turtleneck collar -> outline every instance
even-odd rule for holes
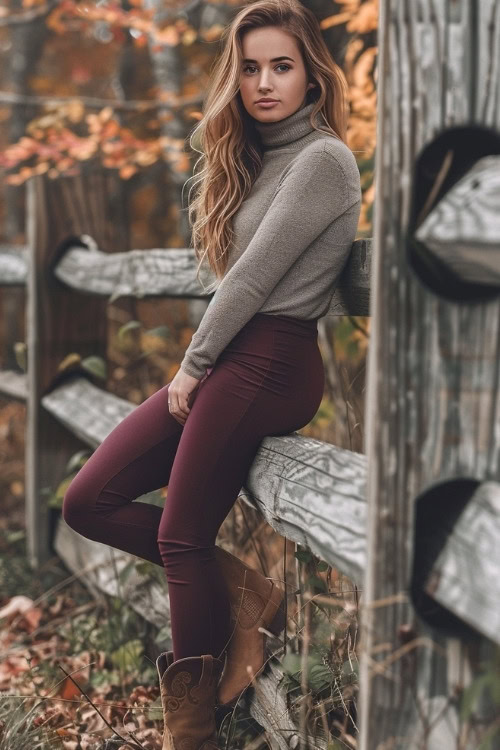
[[[273,122],[265,122],[255,121],[255,126],[265,150],[287,144],[297,140],[313,131],[309,121],[315,102],[311,102],[292,114],[279,121]],[[316,121],[319,126],[319,112],[316,117]]]

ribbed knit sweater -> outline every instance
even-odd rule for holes
[[[228,266],[185,353],[180,368],[199,380],[235,335],[256,312],[309,319],[322,317],[327,312],[339,277],[346,263],[357,231],[361,202],[360,174],[354,155],[348,146],[331,134],[314,130],[308,121],[314,104],[310,103],[278,122],[254,122],[263,146],[262,168],[250,191],[233,218],[234,239],[229,249]],[[322,125],[318,115],[317,124]]]

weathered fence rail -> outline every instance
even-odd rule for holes
[[[141,298],[148,296],[161,296],[175,298],[194,298],[207,297],[196,278],[197,262],[193,248],[134,250],[109,254],[98,249],[90,236],[84,236],[81,241],[88,243],[86,247],[68,245],[53,271],[55,276],[70,288],[80,291],[109,297],[130,296]],[[347,264],[332,299],[327,315],[348,315],[369,316],[370,262],[370,240],[355,241]],[[0,248],[0,285],[25,285],[28,273],[29,253],[27,248],[22,247],[17,251],[10,248]]]
[[[3,245],[0,249],[0,284],[3,286],[26,286],[29,258],[29,248],[25,246],[10,247]]]

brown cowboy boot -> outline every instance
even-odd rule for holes
[[[188,657],[173,661],[173,651],[161,653],[156,660],[156,664],[160,682],[160,692],[164,718],[164,732],[162,750],[218,750],[215,717],[215,704],[217,684],[223,669],[223,662],[209,654],[195,657]]]
[[[234,705],[242,692],[264,669],[266,661],[266,635],[257,629],[262,627],[278,636],[287,623],[284,608],[285,596],[284,591],[258,571],[247,566],[239,559],[220,547],[216,546],[216,556],[228,589],[232,613],[231,634],[227,647],[225,667],[217,691],[217,702],[221,705]],[[250,675],[246,667],[251,669]]]

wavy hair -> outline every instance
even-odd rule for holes
[[[262,146],[252,118],[244,107],[239,90],[241,63],[243,58],[242,39],[245,33],[251,29],[273,26],[280,27],[295,38],[303,59],[308,80],[317,84],[307,92],[306,104],[316,102],[310,117],[311,128],[327,132],[345,142],[349,112],[347,80],[340,66],[334,61],[322,36],[320,26],[313,12],[300,4],[299,0],[257,0],[244,6],[224,30],[221,37],[223,48],[213,66],[210,83],[203,107],[203,116],[189,136],[189,146],[201,155],[196,161],[193,175],[188,179],[196,181],[189,191],[188,219],[192,230],[192,244],[198,259],[197,278],[204,287],[198,272],[204,262],[218,278],[205,289],[210,293],[217,287],[227,268],[229,247],[233,238],[232,218],[249,192],[260,171],[262,163]],[[317,127],[315,119],[318,112],[325,123],[324,127]],[[195,196],[191,201],[191,191],[197,187]]]

